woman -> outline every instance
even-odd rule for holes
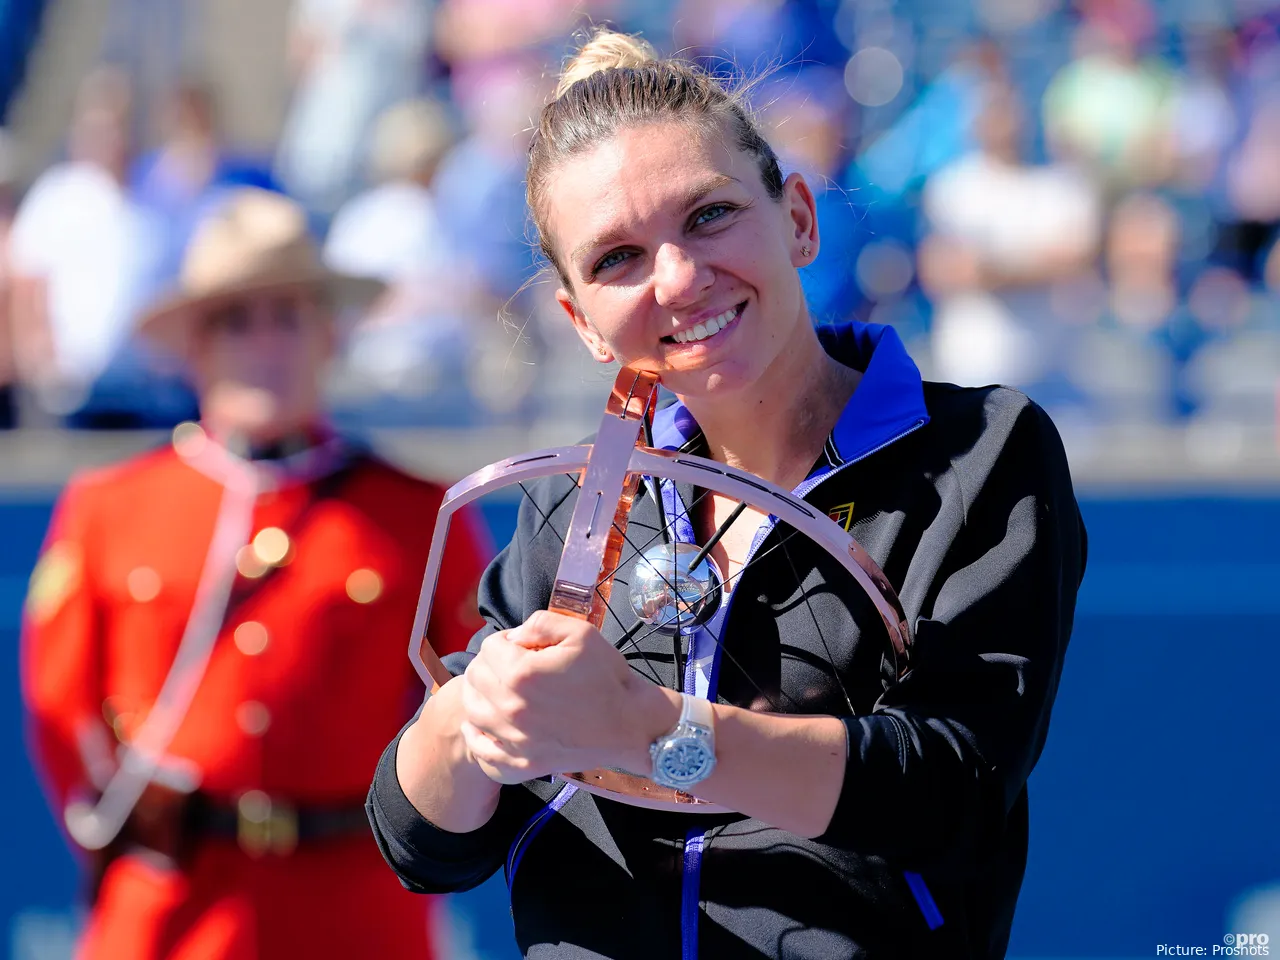
[[[628,660],[614,647],[623,629],[611,619],[601,631],[545,610],[575,490],[570,480],[542,483],[522,507],[516,537],[482,579],[479,608],[489,624],[449,666],[454,674],[385,753],[370,794],[369,813],[386,857],[409,889],[438,892],[475,886],[505,862],[518,942],[529,957],[1003,957],[1027,852],[1026,778],[1042,748],[1083,566],[1084,535],[1060,441],[1045,414],[1015,391],[924,383],[892,330],[862,325],[814,333],[797,275],[820,251],[812,192],[800,175],[782,176],[776,158],[737,100],[696,68],[662,60],[635,38],[601,32],[568,67],[530,149],[528,200],[561,286],[557,297],[594,357],[656,371],[679,400],[657,417],[654,445],[696,451],[792,489],[851,528],[898,590],[916,636],[911,672],[898,683],[885,676],[880,633],[858,631],[869,605],[814,552],[768,549],[783,535],[756,511],[742,513],[711,554],[731,579],[755,556],[726,601],[725,660],[684,695],[641,676],[673,686],[671,639],[655,636]],[[655,776],[651,752],[690,707],[705,720],[712,760],[685,778],[686,790],[742,815],[675,814],[609,802],[548,779],[557,772],[612,767]],[[737,505],[719,496],[700,498],[684,535],[705,542]],[[637,497],[629,525],[656,527],[657,507]]]

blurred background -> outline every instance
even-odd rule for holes
[[[132,334],[141,306],[173,286],[191,227],[227,187],[261,185],[301,200],[333,267],[386,279],[389,292],[365,315],[345,318],[343,353],[328,382],[334,419],[410,469],[448,480],[521,450],[574,441],[591,431],[613,373],[589,359],[553,301],[526,224],[522,180],[528,132],[576,27],[604,20],[728,73],[768,74],[752,96],[787,170],[805,171],[818,194],[823,252],[803,277],[816,323],[856,318],[895,325],[928,378],[1019,386],[1048,409],[1064,434],[1091,536],[1090,563],[1048,746],[1031,783],[1033,845],[1009,955],[1016,958],[1151,957],[1159,943],[1218,944],[1228,932],[1269,933],[1280,950],[1280,777],[1273,710],[1280,664],[1280,132],[1280,4],[1247,0],[0,0],[0,530],[0,682],[4,682],[0,810],[7,867],[0,876],[0,952],[19,960],[66,959],[80,919],[74,864],[44,804],[23,747],[15,652],[21,603],[54,497],[71,472],[149,449],[198,412],[182,368]],[[449,955],[460,959],[512,957],[502,878],[450,903]],[[500,504],[487,513],[498,543],[511,532],[512,512]]]

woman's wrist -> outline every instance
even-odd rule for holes
[[[496,805],[500,787],[486,776],[470,753],[460,729],[462,717],[461,679],[455,678],[444,685],[428,700],[418,718],[402,735],[396,758],[396,773],[405,795],[422,816],[441,829],[459,833],[476,829],[488,821]]]
[[[649,749],[652,743],[676,726],[682,707],[682,697],[680,693],[637,676],[632,687],[632,694],[626,720],[626,749],[616,765],[636,774],[648,776],[652,769],[652,760]]]

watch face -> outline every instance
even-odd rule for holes
[[[715,756],[709,745],[699,737],[679,737],[666,742],[658,752],[655,765],[658,782],[665,782],[670,785],[686,785],[696,783],[708,776],[715,762]]]

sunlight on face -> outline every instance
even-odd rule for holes
[[[717,132],[701,132],[685,124],[663,123],[629,129],[564,163],[552,176],[546,196],[549,237],[572,287],[557,295],[593,355],[659,373],[664,384],[676,394],[694,396],[739,391],[756,383],[772,367],[784,361],[787,343],[810,323],[797,272],[803,247],[817,248],[812,196],[798,173],[788,178],[780,202],[768,197],[756,159],[731,145]]]

